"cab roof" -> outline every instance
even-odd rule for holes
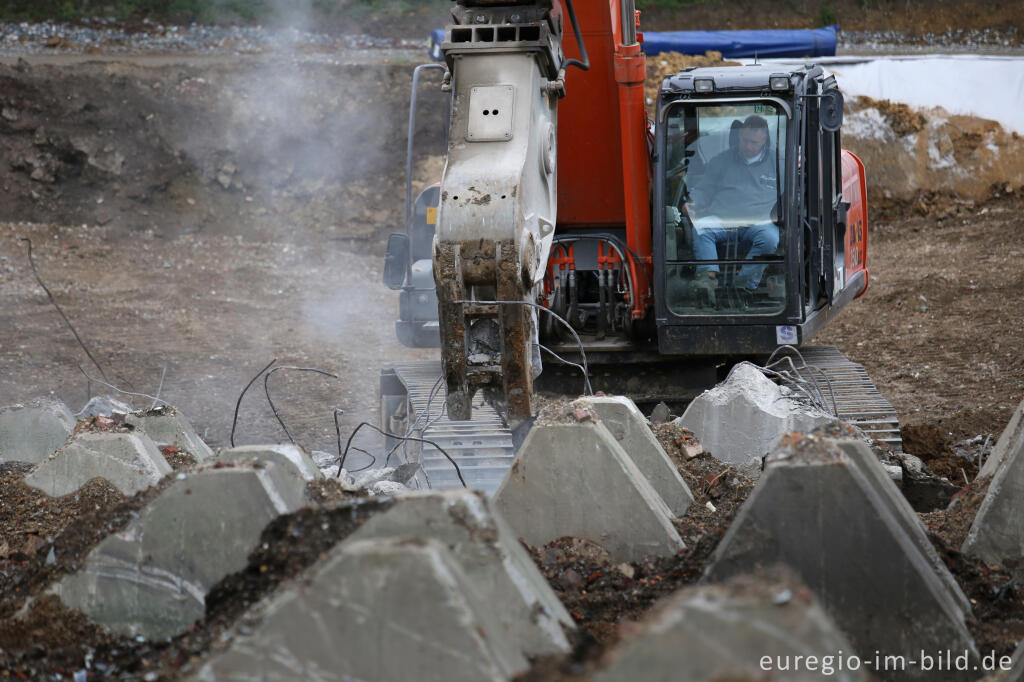
[[[678,74],[666,78],[661,85],[661,96],[669,96],[686,93],[695,93],[694,79],[710,79],[714,80],[714,93],[701,93],[710,94],[734,91],[758,91],[770,89],[770,81],[771,77],[786,76],[794,86],[800,79],[819,77],[824,73],[822,68],[814,64],[806,64],[795,68],[791,65],[771,64],[753,64],[755,65],[733,66],[689,67],[681,70]]]

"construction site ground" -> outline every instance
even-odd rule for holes
[[[275,373],[268,388],[290,432],[307,450],[335,450],[334,408],[340,408],[343,439],[361,420],[376,422],[377,369],[386,361],[435,358],[434,352],[406,350],[393,338],[398,296],[380,284],[384,240],[403,225],[405,129],[412,58],[384,50],[384,61],[291,54],[287,60],[229,56],[89,61],[76,56],[5,60],[0,69],[0,362],[0,405],[52,395],[77,410],[94,394],[116,394],[93,379],[167,401],[182,410],[211,448],[229,445],[239,393],[267,362],[326,370],[338,378],[294,371]],[[924,192],[917,201],[889,202],[871,211],[869,290],[818,337],[863,365],[901,416],[905,447],[944,477],[974,479],[978,467],[956,451],[978,452],[976,437],[995,439],[1024,395],[1022,229],[1024,188],[1000,186],[983,203]],[[248,569],[219,585],[199,626],[168,645],[112,637],[50,599],[39,600],[27,619],[11,619],[26,594],[36,594],[56,570],[37,549],[63,530],[71,563],[141,504],[95,481],[72,500],[49,501],[20,483],[25,472],[15,467],[0,472],[4,506],[0,510],[0,667],[25,680],[75,671],[85,650],[128,679],[166,679],[202,654],[218,631],[279,581],[294,575],[351,528],[352,518],[323,509],[282,518],[269,528]],[[697,499],[679,529],[690,550],[686,556],[632,565],[612,565],[596,550],[575,546],[536,548],[535,559],[584,632],[573,658],[541,661],[530,675],[541,680],[581,674],[626,621],[638,617],[658,598],[695,579],[751,484],[706,457],[680,466]],[[1009,653],[1024,630],[1019,598],[1008,575],[984,571],[955,552],[988,482],[979,481],[952,511],[924,515],[939,549],[975,604],[977,647]],[[233,439],[240,444],[286,440],[258,383],[241,403]],[[417,188],[440,177],[441,99],[426,89],[416,166]],[[32,272],[26,239],[30,239],[36,270],[100,366],[87,357]],[[657,433],[671,456],[672,433]],[[152,398],[138,396],[134,405],[148,408]]]

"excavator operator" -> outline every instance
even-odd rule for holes
[[[689,214],[694,218],[694,252],[697,260],[712,261],[719,259],[717,244],[729,241],[737,246],[737,254],[746,253],[745,258],[749,260],[775,252],[779,242],[779,231],[772,219],[772,209],[778,198],[777,165],[770,139],[767,122],[761,115],[750,115],[738,125],[736,144],[710,160],[705,172],[690,190]],[[757,290],[767,265],[747,264],[738,272],[736,285],[749,292]],[[714,287],[719,273],[718,264],[697,266],[697,286]]]

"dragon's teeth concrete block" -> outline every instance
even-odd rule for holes
[[[706,451],[718,460],[735,466],[748,476],[755,479],[760,475],[761,459],[774,448],[784,434],[792,432],[808,432],[832,422],[834,418],[799,403],[787,396],[782,388],[769,379],[756,367],[748,362],[736,365],[726,381],[703,393],[691,402],[684,413],[675,422],[690,429],[701,441]]]
[[[82,432],[72,437],[70,441],[38,466],[26,479],[26,484],[42,491],[53,498],[74,493],[93,478],[103,478],[125,495],[131,496],[156,484],[172,470],[153,442],[143,434],[124,432]]]
[[[204,682],[260,681],[265,682],[372,680],[383,682],[467,682],[509,680],[530,665],[509,641],[489,596],[479,594],[447,546],[434,539],[378,539],[341,542],[301,580],[284,587],[255,609],[248,620],[263,619],[249,634],[233,636],[227,649],[212,656],[192,679]]]
[[[869,656],[876,651],[913,658],[923,651],[969,652],[976,660],[977,652],[966,626],[966,601],[944,566],[925,550],[924,531],[907,506],[893,504],[895,487],[874,457],[852,457],[835,440],[794,435],[783,438],[779,451],[767,458],[764,474],[721,541],[705,574],[708,580],[720,580],[757,570],[759,566],[780,563],[791,567],[816,596],[828,614],[851,640],[856,650]],[[893,680],[930,679],[920,668],[911,667],[891,675]],[[974,679],[953,671],[942,679]]]
[[[129,413],[125,422],[148,436],[160,447],[176,447],[192,455],[197,461],[201,462],[211,457],[213,452],[196,433],[186,418],[176,408],[161,406],[147,412]]]
[[[597,396],[580,399],[573,404],[591,407],[605,426],[619,442],[623,449],[631,458],[676,517],[683,517],[693,500],[693,495],[671,460],[658,443],[642,413],[630,399],[622,396]]]
[[[844,682],[865,681],[869,678],[865,668],[852,672],[848,663],[853,658],[860,665],[853,648],[808,591],[786,570],[773,568],[753,576],[738,576],[727,583],[682,589],[657,606],[635,631],[610,652],[607,668],[593,678],[594,682],[626,682],[664,680],[808,680],[831,679]],[[794,663],[798,655],[802,671],[794,672]]]
[[[14,461],[35,464],[44,460],[65,443],[75,428],[76,419],[62,402],[48,399],[40,399],[24,405],[20,404],[0,407],[0,462],[9,462]]]
[[[568,651],[571,647],[565,631],[576,630],[572,620],[511,529],[493,508],[493,503],[478,492],[460,489],[405,495],[386,512],[372,517],[346,541],[382,538],[432,538],[444,543],[451,551],[479,595],[485,595],[510,644],[528,656]]]
[[[649,555],[672,555],[685,546],[673,525],[671,511],[604,424],[589,422],[564,424],[534,425],[520,449],[516,460],[494,496],[495,507],[519,536],[532,545],[539,546],[564,536],[585,538],[599,544],[621,561],[633,561]]]
[[[983,464],[979,477],[994,476],[998,471],[1000,466],[1006,459],[1011,452],[1024,448],[1024,401],[1022,401],[1012,416],[1007,426],[1001,434],[989,456]]]
[[[994,451],[992,459],[997,459],[997,467],[986,494],[962,547],[964,553],[994,564],[999,564],[1024,558],[1024,421],[1020,408],[1000,438]]]
[[[249,464],[192,472],[170,485],[122,530],[108,537],[90,552],[82,569],[58,582],[53,589],[69,607],[81,610],[98,623],[119,634],[141,635],[153,639],[175,636],[204,614],[206,592],[226,575],[243,569],[265,526],[276,517],[297,510],[294,500],[303,498],[304,484],[292,475],[275,475],[276,464],[268,463],[259,467]]]
[[[243,461],[266,462],[275,462],[283,468],[294,473],[300,479],[307,482],[322,479],[324,476],[310,454],[298,446],[287,444],[285,445],[255,445],[243,446],[221,450],[216,455],[217,460],[223,462],[239,462]]]

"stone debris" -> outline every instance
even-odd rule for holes
[[[151,439],[144,434],[128,432],[94,432],[86,431],[74,435],[70,441],[41,463],[26,477],[25,484],[42,491],[52,497],[61,497],[75,492],[94,478],[103,478],[126,496],[130,496],[155,485],[172,470]]]
[[[735,466],[744,474],[756,480],[760,475],[762,458],[774,448],[784,434],[792,432],[808,432],[818,427],[833,422],[834,418],[796,400],[790,391],[774,383],[755,366],[749,363],[738,363],[725,381],[694,399],[683,414],[674,423],[689,428],[700,440],[706,450],[719,461]]]
[[[111,417],[114,413],[127,414],[131,412],[132,408],[125,403],[109,397],[99,396],[94,396],[87,403],[80,412],[75,415],[76,419],[81,420],[86,420],[96,416]]]
[[[963,553],[980,558],[988,563],[1002,565],[1024,559],[1024,413],[1023,402],[998,440],[989,461],[996,460],[996,470],[985,496],[962,547]]]
[[[50,399],[39,399],[30,403],[0,407],[0,462],[22,462],[36,464],[46,459],[65,443],[75,427],[75,418],[62,402]]]
[[[661,497],[673,514],[679,518],[683,517],[693,500],[693,495],[673,463],[658,442],[644,416],[630,399],[622,396],[602,396],[583,398],[575,401],[574,405],[589,407],[616,439]]]
[[[244,461],[259,462],[273,462],[277,464],[284,470],[289,471],[303,481],[308,482],[321,479],[325,476],[309,454],[299,446],[288,444],[281,445],[251,445],[225,449],[218,452],[216,456],[217,461],[224,462],[240,462]]]
[[[234,467],[210,468],[182,475],[141,511],[124,529],[109,536],[91,551],[81,569],[60,581],[52,589],[68,607],[81,610],[99,624],[119,634],[157,639],[175,636],[204,615],[206,592],[226,575],[243,569],[265,526],[280,515],[298,510],[304,497],[304,483],[272,462],[259,466],[245,462]]]
[[[870,679],[862,666],[859,671],[850,671],[846,664],[850,657],[856,657],[854,649],[806,588],[787,569],[774,567],[755,576],[738,576],[723,584],[686,588],[667,598],[621,643],[607,655],[607,667],[593,678],[594,682],[625,682],[663,680],[808,680],[831,679],[843,682],[865,681]],[[807,666],[799,673],[793,672],[793,659],[800,655]],[[768,670],[763,664],[766,656],[770,663]],[[817,657],[815,663],[807,660],[809,655]]]
[[[214,654],[191,679],[200,682],[260,681],[265,682],[375,680],[382,682],[467,682],[508,680],[529,667],[529,661],[511,644],[488,594],[479,594],[451,550],[435,539],[378,539],[339,543],[306,577],[276,592],[245,618],[260,622],[246,628],[251,631],[233,636],[226,650]]]
[[[898,492],[873,454],[859,450],[860,443],[847,444],[831,439],[794,434],[784,439],[778,451],[767,458],[764,474],[719,544],[704,577],[709,580],[720,580],[773,563],[789,565],[816,596],[827,613],[849,637],[857,651],[913,656],[923,650],[969,651],[976,660],[977,652],[965,625],[969,604],[944,565],[928,550],[922,525],[907,504],[898,503]],[[923,671],[908,668],[890,679],[928,679]],[[945,679],[974,679],[951,672]]]
[[[453,488],[442,492],[410,493],[385,513],[375,515],[345,542],[386,538],[406,539],[419,538],[438,540],[448,547],[478,594],[485,595],[511,645],[528,657],[571,650],[566,632],[576,630],[573,621],[518,540],[515,533],[494,510],[494,504],[479,492]]]
[[[513,464],[493,498],[496,508],[520,537],[535,547],[566,536],[584,538],[601,545],[619,561],[635,561],[650,555],[668,556],[684,548],[684,544],[672,523],[672,512],[620,444],[602,423],[587,422],[538,424],[531,429]]]
[[[173,407],[159,406],[147,412],[131,412],[126,417],[125,422],[147,435],[160,447],[175,447],[193,456],[197,462],[202,462],[212,457],[213,453],[207,444],[198,436],[185,416]]]

